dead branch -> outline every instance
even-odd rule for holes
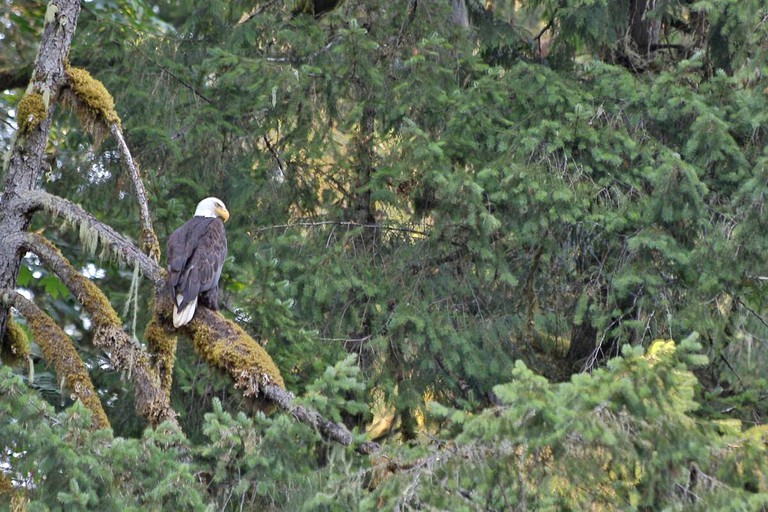
[[[62,388],[70,390],[73,399],[79,399],[93,414],[93,429],[109,428],[110,424],[104,411],[97,393],[91,381],[87,368],[75,349],[70,338],[49,316],[42,311],[31,301],[15,291],[6,289],[0,291],[0,298],[6,307],[11,306],[17,309],[26,320],[42,353],[45,360],[53,366]]]
[[[136,195],[139,205],[142,228],[141,235],[141,249],[152,259],[156,262],[159,262],[161,251],[159,242],[153,228],[148,205],[147,195],[141,177],[140,172],[133,159],[129,149],[124,139],[121,127],[118,123],[110,123],[110,131],[117,141],[125,163],[129,170],[136,190]]]
[[[148,354],[144,351],[139,343],[133,341],[123,329],[120,319],[107,298],[95,284],[77,271],[52,243],[40,235],[28,232],[23,235],[22,247],[34,253],[63,281],[91,316],[94,332],[93,343],[106,350],[115,367],[128,373],[135,387],[137,412],[154,426],[166,420],[178,425],[175,419],[177,415],[170,405],[169,397],[163,390],[157,372],[152,368]]]

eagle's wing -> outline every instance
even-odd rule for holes
[[[168,239],[167,250],[169,279],[168,283],[177,306],[180,310],[197,299],[198,295],[216,289],[227,253],[227,242],[223,222],[218,218],[195,217],[174,231]]]
[[[218,309],[218,284],[227,254],[227,242],[223,221],[219,218],[214,218],[202,235],[193,257],[193,264],[197,270],[200,284],[199,291],[204,304],[211,309]]]

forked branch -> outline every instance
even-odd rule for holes
[[[169,398],[162,388],[157,372],[152,368],[149,357],[138,342],[131,339],[123,329],[120,319],[107,298],[93,282],[78,272],[52,243],[39,234],[26,232],[23,236],[22,246],[37,255],[43,263],[59,277],[82,305],[91,318],[94,334],[92,342],[106,351],[115,367],[127,373],[134,384],[136,395],[136,411],[154,426],[166,420],[176,423],[176,413],[171,407]]]

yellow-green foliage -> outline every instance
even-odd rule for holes
[[[0,358],[6,364],[15,365],[26,360],[29,353],[29,341],[24,329],[10,318],[6,328],[5,339],[3,343],[0,343]]]
[[[177,343],[177,337],[164,328],[158,317],[155,315],[146,326],[144,336],[148,344],[148,348],[153,357],[160,376],[161,385],[167,396],[170,396],[170,391],[172,383],[172,373],[175,362]]]
[[[18,118],[19,128],[21,132],[30,132],[36,128],[47,116],[47,109],[42,95],[38,93],[27,93],[22,98],[18,106]]]
[[[62,95],[63,100],[69,104],[77,114],[86,130],[93,134],[98,143],[103,139],[110,125],[114,123],[120,125],[120,119],[114,108],[115,104],[113,98],[102,82],[93,78],[87,70],[67,66],[66,71],[70,79],[70,85],[74,98],[67,94]]]
[[[285,388],[283,379],[277,367],[267,352],[252,338],[233,322],[225,320],[225,332],[214,332],[210,326],[196,317],[192,322],[194,347],[199,355],[205,359],[208,363],[225,370],[235,379],[236,387],[243,389],[246,396],[252,396],[256,394],[260,385],[267,384],[275,384]]]

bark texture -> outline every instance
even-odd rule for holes
[[[36,188],[45,164],[45,151],[51,120],[57,99],[67,81],[65,66],[80,10],[80,3],[76,0],[52,0],[49,4],[40,46],[27,95],[40,95],[46,108],[45,117],[27,125],[28,129],[19,131],[12,146],[8,160],[4,163],[6,175],[0,202],[0,233],[7,237],[27,231],[31,218],[31,212],[18,206],[23,194]],[[20,237],[17,243],[0,243],[0,289],[13,289],[16,284],[21,256]],[[4,336],[8,314],[8,308],[0,308],[0,341]]]

